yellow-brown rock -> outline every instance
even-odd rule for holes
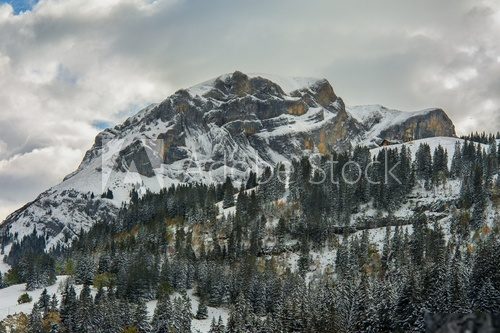
[[[287,111],[289,115],[300,116],[304,114],[308,111],[308,107],[304,102],[300,101],[289,106]]]

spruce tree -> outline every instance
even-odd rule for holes
[[[416,153],[416,161],[415,159],[416,167],[416,173],[418,178],[425,181],[430,181],[432,174],[432,160],[430,148],[429,144],[422,143],[419,147]]]
[[[35,305],[32,310],[30,317],[29,316],[28,331],[31,333],[44,333],[42,320],[41,311],[38,307],[39,306]]]
[[[90,285],[85,284],[82,289],[78,302],[78,309],[76,315],[76,327],[78,328],[78,332],[85,333],[93,333],[95,329],[93,322],[93,318],[94,314],[93,312],[94,306],[93,299],[91,294]]]
[[[168,296],[162,296],[158,301],[154,314],[152,322],[152,333],[169,333],[171,327],[173,323],[173,309],[172,304]]]
[[[487,279],[480,291],[478,295],[474,298],[473,307],[474,310],[484,313],[496,314],[496,315],[500,314],[500,291],[495,288],[492,283],[490,279]]]
[[[200,300],[195,318],[199,320],[203,320],[208,318],[208,309],[206,303],[204,299],[200,299]]]
[[[57,297],[56,294],[53,294],[51,298],[50,305],[50,312],[57,312],[58,310],[58,308],[59,302]]]
[[[251,310],[248,302],[242,294],[240,294],[237,299],[233,307],[231,308],[227,326],[227,328],[230,332],[237,333],[241,333],[252,332],[255,327],[255,319]]]
[[[61,307],[60,312],[61,316],[61,320],[63,324],[65,329],[69,332],[75,332],[77,328],[76,321],[77,323],[77,313],[78,307],[75,289],[73,286],[67,286],[64,291],[62,295]]]
[[[460,177],[461,174],[463,170],[462,171],[462,166],[461,145],[459,141],[458,140],[455,144],[453,158],[452,156],[452,161],[451,165],[450,172],[451,177],[455,179]]]
[[[38,309],[42,311],[44,314],[45,315],[48,313],[51,307],[51,299],[47,292],[47,289],[44,289],[41,294],[37,304],[38,305]]]
[[[137,329],[138,333],[148,333],[152,332],[152,328],[149,319],[146,303],[142,300],[140,300],[135,310],[134,317],[134,324]]]

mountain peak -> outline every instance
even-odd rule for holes
[[[98,220],[112,220],[122,203],[129,200],[130,190],[157,192],[172,185],[197,182],[218,183],[229,177],[237,183],[245,181],[250,170],[258,171],[280,162],[288,162],[316,153],[325,155],[337,151],[345,151],[357,144],[376,146],[383,139],[403,141],[433,136],[454,136],[453,124],[442,110],[411,113],[377,107],[361,107],[347,108],[326,79],[306,78],[290,78],[266,74],[247,74],[238,71],[226,74],[187,89],[181,89],[160,103],[151,105],[121,124],[100,133],[77,170],[65,178],[63,182],[41,194],[36,200],[9,216],[0,227],[0,232],[6,232],[19,240],[36,229],[47,237],[49,246],[68,243],[78,235],[80,229],[87,229]],[[114,193],[112,197],[100,195],[110,191]]]
[[[327,80],[323,78],[301,77],[290,77],[272,74],[260,73],[250,73],[246,74],[240,71],[221,75],[217,77],[193,86],[187,89],[193,96],[202,96],[215,88],[227,92],[231,92],[236,95],[243,94],[252,94],[262,89],[268,88],[277,90],[276,92],[282,95],[288,95],[296,91],[313,87],[319,83],[326,83],[330,85]]]

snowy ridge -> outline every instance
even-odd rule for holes
[[[282,88],[284,92],[289,94],[294,91],[309,87],[313,85],[317,82],[325,80],[325,79],[309,77],[289,77],[272,74],[264,73],[247,73],[248,77],[253,78],[261,77],[277,84]],[[215,81],[219,79],[220,80],[224,81],[231,77],[232,73],[228,73],[217,77],[193,86],[186,90],[193,96],[202,96],[213,89],[215,85]]]

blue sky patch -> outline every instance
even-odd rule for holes
[[[104,129],[113,127],[113,124],[110,122],[102,120],[97,120],[92,122],[92,126],[100,130],[104,130]]]
[[[0,0],[0,4],[8,3],[9,4],[13,7],[15,13],[18,14],[22,12],[28,11],[32,9],[32,7],[39,1],[37,0]]]

